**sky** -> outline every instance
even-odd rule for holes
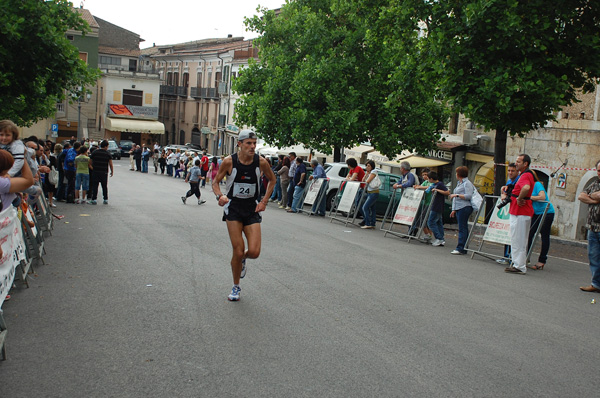
[[[140,35],[145,41],[140,43],[140,49],[152,47],[153,43],[160,45],[179,43],[210,38],[222,38],[231,33],[234,37],[242,36],[248,39],[256,37],[256,32],[245,32],[244,17],[257,15],[256,9],[258,5],[271,9],[280,8],[286,0],[129,0],[72,0],[74,6],[79,7],[81,3],[95,16],[111,23]]]

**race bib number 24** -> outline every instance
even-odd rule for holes
[[[245,199],[254,198],[256,191],[256,184],[239,183],[235,182],[237,183],[234,183],[234,197],[242,199]]]

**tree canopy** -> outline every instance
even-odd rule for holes
[[[330,154],[333,147],[348,147],[368,140],[385,155],[393,156],[405,149],[425,150],[434,147],[442,127],[444,106],[434,98],[431,82],[426,78],[420,56],[417,32],[410,19],[406,19],[393,36],[402,35],[402,41],[389,40],[388,30],[373,11],[386,5],[386,0],[296,0],[285,5],[277,17],[273,11],[266,11],[264,18],[254,17],[246,20],[247,28],[261,34],[256,41],[259,51],[259,60],[251,62],[235,82],[234,90],[242,95],[236,106],[236,122],[254,126],[266,141],[279,146],[287,146],[300,143]]]
[[[431,64],[443,97],[454,110],[463,114],[488,130],[496,130],[495,163],[505,163],[507,134],[521,136],[553,119],[557,110],[576,101],[578,91],[594,91],[600,71],[600,2],[587,0],[558,0],[551,3],[541,0],[520,1],[516,0],[455,0],[433,1],[413,0],[414,7],[425,7],[426,39]],[[504,169],[496,178],[496,190],[500,188],[504,180]]]
[[[22,126],[28,126],[41,119],[52,116],[56,111],[56,102],[64,98],[64,90],[75,92],[78,87],[84,87],[95,82],[97,75],[95,70],[90,70],[84,61],[80,60],[78,51],[65,36],[69,29],[85,32],[89,32],[89,26],[72,7],[70,2],[62,0],[45,1],[35,0],[0,0],[0,18],[4,24],[0,34],[0,89],[2,93],[0,97],[0,119],[10,119]]]

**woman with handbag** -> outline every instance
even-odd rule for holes
[[[48,199],[48,203],[50,207],[54,208],[57,206],[54,202],[54,196],[56,192],[56,186],[58,183],[58,173],[56,169],[58,165],[57,158],[51,152],[50,147],[44,147],[44,155],[42,159],[42,165],[48,166],[52,170],[48,173],[45,173],[43,183],[43,189]]]
[[[366,172],[362,181],[365,182],[366,195],[366,199],[362,209],[365,225],[360,228],[364,229],[374,229],[376,222],[376,203],[379,196],[379,190],[381,186],[381,182],[375,168],[375,164],[373,160],[369,160],[366,164]]]
[[[456,255],[467,254],[465,247],[469,232],[468,227],[468,220],[473,210],[471,200],[475,191],[475,187],[468,179],[468,168],[464,166],[456,167],[456,176],[458,180],[457,186],[449,197],[452,201],[452,211],[450,215],[452,218],[456,217],[458,224],[458,243],[456,248],[450,253]]]

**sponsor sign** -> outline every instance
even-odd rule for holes
[[[314,204],[317,199],[319,193],[325,179],[321,178],[317,178],[319,179],[313,179],[312,182],[309,187],[305,197],[304,204],[306,204],[310,205]]]
[[[416,217],[419,206],[424,194],[424,190],[416,190],[412,188],[407,188],[403,190],[401,199],[394,216],[393,222],[395,223],[407,225],[412,225]]]
[[[345,212],[349,213],[355,201],[356,195],[360,187],[360,182],[352,181],[347,181],[342,196],[338,205],[337,211]]]
[[[510,203],[499,210],[496,206],[500,203],[501,199],[498,199],[495,206],[483,237],[483,241],[494,242],[507,245],[511,245],[510,232],[510,213],[509,215]]]
[[[108,108],[109,108],[108,116],[128,117],[137,118],[143,118],[157,120],[158,118],[158,107],[151,107],[139,106],[116,104],[109,104]]]
[[[21,259],[25,259],[25,249],[19,220],[17,216],[14,206],[10,206],[0,213],[0,246],[2,250],[0,258],[0,308],[13,283],[16,267]]]

